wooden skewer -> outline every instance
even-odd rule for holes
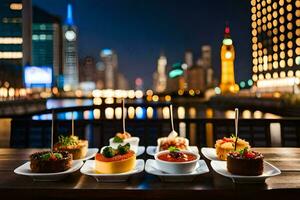
[[[122,102],[122,117],[123,129],[123,133],[127,132],[126,131],[125,124],[125,114],[126,116],[125,109],[125,100],[123,97]]]
[[[239,112],[238,108],[235,108],[235,138],[236,136],[235,145],[235,149],[234,149],[236,152],[236,148],[238,139],[238,124]]]
[[[174,133],[174,128],[173,115],[173,107],[171,103],[170,107],[170,111],[171,125],[172,130]]]

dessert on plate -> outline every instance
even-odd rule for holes
[[[248,142],[240,138],[237,138],[237,142],[235,136],[228,137],[230,138],[225,137],[222,139],[217,140],[215,145],[217,157],[221,160],[227,160],[227,154],[235,150],[237,151],[242,150],[247,147],[248,148],[250,148],[250,146]],[[235,142],[236,144],[236,150],[235,147]]]
[[[103,153],[98,153],[95,158],[95,171],[98,173],[107,174],[111,174],[122,173],[130,171],[135,168],[136,160],[136,155],[134,151],[130,149],[131,145],[128,143],[124,145],[119,144],[119,145],[116,149],[110,146],[105,147],[102,152]]]
[[[157,151],[161,151],[168,150],[170,146],[171,147],[174,147],[180,150],[187,150],[189,145],[189,140],[183,137],[179,137],[176,132],[170,132],[172,133],[167,136],[169,137],[164,137],[158,138],[157,143],[158,144],[157,149],[158,147]]]
[[[60,135],[58,138],[58,144],[57,142],[54,146],[54,150],[57,151],[66,151],[72,154],[74,160],[81,159],[85,157],[87,153],[88,149],[88,140],[82,140],[80,139],[76,136],[66,136]]]
[[[41,152],[37,152],[31,155],[30,156],[30,167],[32,172],[35,173],[52,173],[65,171],[71,168],[72,162],[72,154],[69,153],[64,151],[45,151]]]
[[[227,168],[229,172],[236,175],[253,176],[261,175],[263,172],[263,160],[264,158],[262,154],[258,152],[250,150],[247,148],[244,149],[239,151],[230,152],[227,157]]]
[[[137,137],[132,137],[130,133],[126,132],[122,133],[117,133],[114,138],[110,138],[109,142],[109,146],[111,146],[113,148],[117,149],[119,145],[124,145],[128,143],[130,144],[130,149],[137,153],[139,144],[139,138]]]

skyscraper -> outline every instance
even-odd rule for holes
[[[103,49],[100,53],[100,57],[105,67],[105,88],[110,89],[117,89],[118,85],[118,77],[117,66],[118,64],[117,55],[115,52],[110,49]]]
[[[265,0],[259,1],[251,0],[252,38],[252,69],[253,73],[252,78],[259,91],[276,91],[289,92],[293,91],[294,85],[299,85],[300,71],[300,0],[281,0],[277,1]]]
[[[68,3],[67,10],[67,16],[65,24],[63,27],[63,67],[64,85],[64,89],[67,90],[73,90],[77,88],[78,88],[78,78],[79,80],[78,73],[78,60],[77,39],[77,28],[74,24],[73,20],[72,5]]]
[[[34,6],[33,9],[33,13],[32,36],[32,66],[49,66],[53,68],[53,74],[55,79],[57,80],[61,71],[62,60],[61,51],[62,53],[61,46],[61,23],[60,19],[56,16],[52,15],[38,7]]]
[[[159,93],[164,92],[166,90],[167,82],[166,68],[167,64],[167,58],[163,55],[161,55],[158,60],[157,63],[157,68],[156,72],[153,75],[154,90]]]
[[[234,70],[235,50],[234,49],[233,42],[230,36],[230,31],[229,26],[226,26],[224,36],[224,38],[222,42],[221,53],[221,81],[220,86],[222,94],[223,93],[234,93],[238,91],[238,87],[235,83]]]
[[[22,60],[23,56],[22,47],[23,42],[22,33],[22,10],[23,6],[21,0],[1,0],[0,5],[0,68],[1,66],[0,75],[0,81],[4,82],[5,81],[9,81],[11,85],[20,87],[22,84]]]

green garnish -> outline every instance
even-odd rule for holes
[[[116,155],[117,151],[116,153],[116,150],[109,146],[104,148],[102,153],[105,157],[110,158],[111,158]]]
[[[117,136],[116,135],[113,139],[113,142],[118,143],[122,143],[124,140],[121,138]]]
[[[54,157],[54,158],[58,159],[62,159],[63,157],[61,153],[53,153],[49,152],[49,153],[44,154],[39,157],[43,160],[49,160],[49,159]]]
[[[238,154],[242,155],[248,152],[248,147],[246,147],[238,152],[240,153]]]
[[[178,148],[174,146],[170,146],[168,149],[171,153],[174,152],[179,152],[181,150],[179,149]]]
[[[118,146],[118,150],[119,154],[121,154],[122,155],[127,153],[130,149],[130,144],[128,143],[122,146],[123,145],[120,145]]]
[[[115,149],[109,146],[104,148],[102,152],[103,155],[108,158],[111,158],[119,154],[120,155],[126,154],[130,149],[130,144],[128,143],[124,145],[122,145],[120,144],[117,149]]]
[[[77,136],[66,136],[60,135],[59,137],[58,135],[58,140],[61,146],[69,146],[78,145],[79,141]]]

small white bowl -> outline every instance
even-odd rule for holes
[[[170,152],[168,151],[170,150],[167,150],[156,153],[154,156],[157,163],[158,168],[162,171],[171,174],[185,174],[193,172],[194,168],[195,169],[197,162],[200,158],[200,155],[190,151],[181,151],[179,152],[185,153],[192,154],[196,156],[196,159],[191,161],[183,162],[171,162],[165,161],[158,159],[158,156],[162,154]]]

